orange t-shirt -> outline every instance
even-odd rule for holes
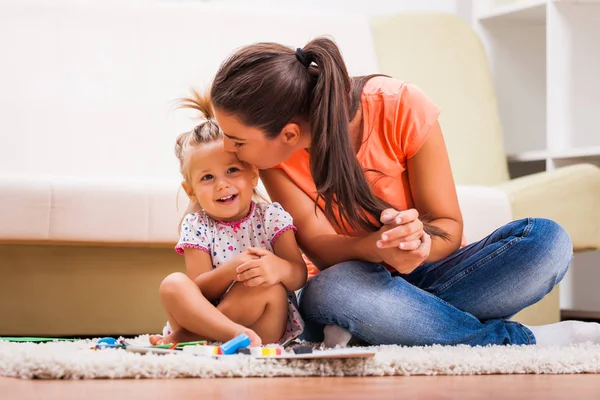
[[[374,172],[367,172],[366,176],[375,195],[402,210],[413,208],[414,204],[409,186],[407,168],[407,160],[414,156],[426,141],[432,127],[437,121],[440,110],[422,91],[412,84],[386,77],[379,76],[369,79],[363,89],[361,97],[363,125],[363,141],[357,154],[358,162],[365,171],[370,169],[382,172],[383,176]],[[293,182],[312,199],[316,199],[316,188],[310,172],[309,153],[304,150],[299,150],[277,167],[284,170]],[[319,271],[310,262],[309,267],[309,276],[312,276]],[[322,210],[324,203],[321,198],[319,205]],[[349,230],[350,234],[359,233]]]

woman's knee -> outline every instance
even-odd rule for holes
[[[304,317],[309,318],[317,315],[324,316],[338,314],[341,309],[348,309],[358,298],[363,299],[374,294],[374,286],[379,293],[385,284],[387,279],[392,279],[388,271],[381,265],[371,263],[355,261],[350,261],[337,264],[319,273],[306,284],[302,291],[299,301],[300,311]]]
[[[529,257],[534,258],[537,262],[535,263],[540,269],[538,273],[552,274],[557,284],[563,278],[571,262],[573,254],[573,246],[569,235],[561,225],[552,220],[541,218],[530,219],[531,227],[528,235],[531,239],[530,244],[530,248],[526,250]]]
[[[318,273],[316,276],[309,280],[302,290],[301,299],[318,299],[322,297],[326,297],[340,290],[344,292],[353,279],[353,275],[352,271],[354,267],[360,267],[360,265],[364,263],[348,261],[350,262],[343,262],[332,266]]]

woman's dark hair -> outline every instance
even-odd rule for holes
[[[336,44],[328,38],[320,37],[311,41],[303,48],[295,51],[285,46],[274,43],[259,43],[241,48],[221,65],[213,82],[210,94],[214,107],[235,115],[246,125],[262,129],[270,139],[276,137],[286,125],[296,117],[311,122],[310,169],[317,191],[317,201],[323,197],[325,215],[340,230],[345,231],[344,222],[354,229],[374,231],[380,228],[379,219],[382,211],[393,206],[374,195],[358,161],[350,138],[349,121],[357,111],[362,88],[369,77],[364,77],[353,80],[349,77],[344,61]],[[427,223],[425,229],[430,235],[449,238],[446,232]]]

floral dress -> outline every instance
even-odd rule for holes
[[[274,244],[283,232],[296,229],[291,216],[277,203],[266,204],[252,202],[249,214],[241,220],[230,222],[216,220],[210,217],[203,211],[188,214],[182,221],[180,238],[175,248],[178,253],[183,254],[185,248],[194,248],[207,252],[211,257],[213,268],[217,268],[240,254],[250,247],[261,247],[273,252]],[[296,295],[292,292],[288,292],[288,321],[284,335],[277,343],[286,344],[301,334],[304,328],[304,323],[300,315],[297,304]],[[163,331],[164,335],[172,333],[168,322]]]

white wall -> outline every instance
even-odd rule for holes
[[[237,47],[260,41],[275,41],[291,46],[302,46],[312,38],[324,34],[334,36],[353,75],[378,72],[368,19],[350,14],[336,19],[324,16],[298,17],[290,13],[226,10],[216,10],[201,2],[131,1],[64,1],[0,0],[0,48],[3,54],[0,67],[0,173],[148,180],[179,179],[178,166],[173,151],[174,138],[180,132],[191,128],[193,123],[183,111],[172,112],[173,100],[189,94],[188,87],[207,87],[222,61]]]
[[[403,11],[432,10],[454,13],[465,0],[410,1],[374,0],[367,2],[355,0],[307,0],[302,2],[289,0],[210,0],[0,0],[0,48],[3,52],[0,67],[0,173],[143,179],[178,179],[176,162],[172,149],[175,135],[193,124],[180,112],[172,113],[172,101],[187,94],[189,86],[201,87],[209,84],[221,61],[237,47],[259,41],[276,41],[291,46],[302,46],[313,37],[325,34],[333,36],[339,44],[352,75],[378,72],[368,19],[369,15]]]
[[[236,7],[250,7],[254,9],[271,9],[295,11],[303,11],[337,13],[346,14],[377,15],[401,12],[410,12],[433,11],[453,13],[462,17],[470,23],[471,19],[470,11],[471,7],[471,0],[355,0],[305,0],[301,1],[295,0],[162,0],[166,1],[196,1],[223,6]]]

